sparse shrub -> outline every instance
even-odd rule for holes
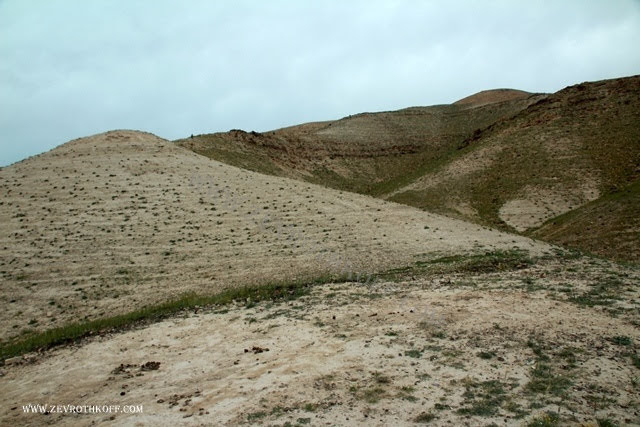
[[[436,419],[436,415],[432,413],[428,412],[424,412],[420,414],[414,419],[414,422],[419,423],[428,423]]]
[[[466,415],[487,416],[494,416],[499,410],[506,397],[506,392],[504,388],[504,384],[496,380],[491,380],[482,382],[467,381],[466,388],[463,396],[466,400],[464,406],[456,411],[460,414]]]
[[[533,419],[532,421],[527,424],[527,427],[554,427],[559,426],[559,416],[555,413],[547,412],[547,413],[538,417]]]
[[[413,349],[405,351],[405,356],[411,357],[414,358],[419,358],[422,356],[422,352],[416,349]]]
[[[256,411],[258,412],[249,413],[247,416],[247,420],[249,421],[253,421],[258,420],[265,417],[267,414],[266,412],[262,411]]]
[[[380,384],[389,384],[391,381],[389,377],[379,372],[375,372],[373,375],[376,382]]]
[[[637,354],[633,353],[635,354],[631,354],[631,357],[633,365],[637,368],[640,368],[640,358]]]
[[[626,336],[615,336],[611,338],[610,337],[609,341],[616,345],[623,346],[628,346],[632,344],[632,340],[630,337]]]
[[[364,390],[362,394],[362,398],[368,403],[376,403],[385,395],[385,391],[383,388],[379,387],[375,387]]]
[[[538,362],[535,368],[531,372],[531,379],[526,387],[528,391],[535,393],[548,394],[559,396],[563,394],[572,384],[571,380],[567,377],[556,373],[549,364],[542,362]]]
[[[478,357],[479,357],[482,359],[490,359],[496,356],[496,353],[492,351],[482,351],[478,353]]]

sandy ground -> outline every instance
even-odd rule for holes
[[[145,132],[114,131],[70,142],[51,151],[0,170],[0,275],[1,285],[0,340],[73,322],[124,312],[186,292],[213,293],[230,286],[291,279],[329,273],[368,273],[448,253],[466,253],[517,247],[537,253],[548,251],[549,245],[376,199],[291,180],[258,174],[213,161]]]
[[[235,305],[190,312],[138,330],[100,337],[38,355],[27,355],[24,362],[0,369],[0,419],[3,425],[227,425],[250,424],[281,425],[409,425],[428,420],[437,425],[522,425],[547,412],[559,415],[561,425],[595,425],[597,418],[627,425],[640,424],[640,372],[629,357],[638,351],[640,314],[637,284],[640,272],[596,260],[548,260],[523,270],[477,275],[459,274],[437,275],[393,282],[331,284],[314,287],[309,295],[293,301],[249,306],[240,301]],[[27,404],[84,405],[143,405],[143,414],[24,414],[22,406]],[[573,303],[569,296],[587,294],[597,284],[616,279],[620,285],[616,302],[592,307]],[[550,368],[541,388],[532,390],[536,369]],[[554,392],[555,380],[569,381],[559,393]],[[141,370],[149,362],[158,362],[157,369]]]

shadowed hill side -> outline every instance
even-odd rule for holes
[[[229,287],[328,275],[368,273],[448,253],[471,253],[518,247],[539,252],[548,247],[534,241],[420,211],[410,207],[288,179],[259,174],[216,162],[155,136],[135,131],[114,131],[72,141],[53,150],[0,170],[0,274],[2,279],[0,340],[33,330],[39,331],[68,323],[127,312],[190,291],[211,295]]]
[[[256,171],[281,176],[286,176],[345,190],[374,195],[381,195],[410,182],[432,168],[456,150],[458,143],[499,119],[512,116],[545,96],[519,92],[519,96],[482,105],[445,105],[429,107],[415,107],[397,111],[359,114],[334,121],[305,124],[263,133],[234,130],[229,132],[198,136],[178,141],[178,144],[219,161]]]

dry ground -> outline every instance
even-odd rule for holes
[[[241,301],[231,306],[192,311],[138,330],[94,338],[72,346],[26,357],[24,363],[3,367],[0,379],[0,417],[5,425],[239,425],[411,425],[427,421],[435,425],[522,425],[546,419],[552,425],[596,425],[598,419],[604,425],[640,424],[639,305],[637,285],[640,272],[595,259],[546,259],[528,268],[489,273],[441,273],[368,283],[331,284],[314,287],[308,295],[290,302],[253,304]],[[24,414],[21,406],[28,403],[145,405],[142,415]],[[140,366],[148,362],[159,362],[158,370],[142,371]]]
[[[378,273],[376,282],[318,285],[294,301],[239,301],[229,306],[201,307],[137,329],[101,334],[72,344],[8,360],[0,369],[0,425],[100,425],[196,425],[258,423],[269,425],[409,424],[423,422],[480,425],[521,425],[546,416],[551,423],[611,422],[639,424],[638,269],[591,258],[580,258],[543,243],[377,199],[243,170],[213,161],[147,133],[116,131],[70,142],[50,152],[0,170],[0,272],[1,282],[0,345],[20,336],[77,321],[105,317],[163,301],[189,290],[208,295],[229,287],[344,273]],[[143,415],[23,414],[21,405],[32,404],[144,405]]]
[[[549,245],[365,196],[337,191],[306,183],[250,172],[213,161],[147,133],[128,131],[114,131],[70,142],[52,151],[0,170],[0,277],[2,281],[0,324],[0,340],[77,321],[121,313],[189,291],[210,294],[227,287],[326,274],[372,272],[407,263],[417,256],[428,258],[438,254],[471,252],[518,247],[538,253],[549,250]]]

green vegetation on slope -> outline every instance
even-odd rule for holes
[[[274,283],[234,288],[212,295],[201,295],[193,293],[187,293],[175,299],[156,305],[149,306],[124,314],[71,324],[42,332],[20,337],[5,343],[0,343],[0,359],[2,360],[31,351],[50,348],[95,334],[121,330],[140,324],[158,321],[185,310],[203,307],[229,304],[235,301],[246,301],[252,303],[266,300],[281,301],[294,299],[307,294],[310,286],[325,283],[337,283],[356,280],[350,276],[341,276],[327,275],[304,280],[300,280],[293,282]]]

